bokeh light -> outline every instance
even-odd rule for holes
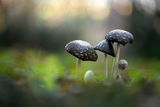
[[[149,14],[154,14],[156,10],[156,1],[154,0],[136,0],[137,5],[139,5],[139,9],[140,8],[144,11]]]
[[[123,1],[117,0],[113,0],[114,9],[121,15],[128,16],[132,14],[132,9],[133,11],[132,6],[132,0],[121,0]]]

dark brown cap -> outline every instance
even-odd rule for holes
[[[115,57],[115,53],[112,45],[108,40],[102,40],[101,42],[96,45],[94,49],[97,50],[98,50],[114,57]]]
[[[98,57],[98,56],[96,52],[92,47],[91,44],[85,41],[79,40],[75,40],[70,42],[65,46],[66,51],[73,55],[74,56],[84,61],[96,61]]]
[[[107,33],[105,39],[111,42],[117,42],[123,45],[126,45],[128,43],[132,43],[134,38],[132,34],[131,33],[124,30],[118,29],[114,30],[113,30]]]

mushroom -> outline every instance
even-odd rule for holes
[[[127,61],[123,59],[124,60],[120,60],[118,66],[120,72],[126,69],[128,65],[128,62]]]
[[[102,40],[101,42],[97,44],[94,48],[96,50],[98,50],[104,53],[104,74],[106,78],[109,77],[110,74],[107,69],[108,69],[107,66],[107,54],[112,56],[115,57],[115,53],[112,45],[108,40]]]
[[[116,77],[116,79],[122,79],[121,75],[122,71],[123,71],[127,68],[128,64],[129,63],[125,60],[123,59],[119,61],[118,65],[118,69],[119,69],[118,73]]]
[[[95,80],[94,72],[91,70],[89,70],[85,73],[84,78],[84,82],[87,83],[94,82]]]
[[[117,30],[113,30],[109,32],[108,32],[105,38],[107,40],[111,42],[112,43],[117,42],[117,46],[116,57],[114,59],[112,71],[113,75],[115,73],[116,75],[117,71],[116,68],[117,70],[117,64],[119,59],[120,51],[120,45],[124,45],[123,46],[127,44],[128,43],[132,43],[134,38],[132,34],[124,30],[116,29]]]
[[[81,60],[84,61],[96,61],[98,58],[98,56],[96,52],[92,47],[91,44],[85,41],[79,40],[75,40],[70,42],[65,46],[65,50],[69,53],[77,58],[76,70],[76,74],[78,78],[78,69],[79,69],[81,64]]]

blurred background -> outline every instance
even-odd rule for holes
[[[124,51],[127,50],[127,55],[138,56],[150,58],[160,58],[160,50],[159,46],[160,36],[160,0],[125,0],[121,1],[117,0],[20,0],[0,0],[0,47],[8,47],[31,48],[40,49],[52,52],[64,51],[64,47],[66,43],[72,40],[76,39],[80,39],[85,40],[89,42],[93,45],[95,45],[100,41],[104,39],[106,33],[111,30],[119,28],[129,31],[135,36],[134,44],[129,46],[129,49],[125,48]]]
[[[160,91],[160,65],[160,14],[160,0],[0,0],[0,107],[7,107],[13,106],[20,107],[52,107],[50,106],[57,107],[107,107],[118,107],[159,107]],[[102,53],[98,52],[99,58],[96,62],[83,62],[81,67],[79,76],[82,81],[78,83],[74,81],[75,75],[76,58],[70,55],[64,50],[64,46],[70,41],[78,39],[84,40],[89,42],[94,46],[105,38],[106,33],[114,29],[123,29],[131,32],[134,36],[134,40],[133,44],[127,44],[124,48],[122,45],[120,59],[127,59],[129,65],[126,71],[127,73],[129,71],[128,75],[130,79],[130,85],[114,84],[104,85],[104,57]],[[93,70],[96,76],[95,75],[96,84],[88,85],[83,83],[83,76],[87,70]],[[113,58],[109,56],[109,70],[111,70]]]

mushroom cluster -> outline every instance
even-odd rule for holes
[[[78,71],[80,67],[81,61],[96,61],[98,58],[98,56],[95,50],[96,50],[100,51],[104,53],[104,74],[105,78],[112,78],[117,76],[121,78],[120,73],[121,72],[127,67],[128,63],[126,60],[122,60],[119,62],[119,66],[118,64],[120,53],[120,47],[121,45],[125,46],[128,43],[132,43],[134,38],[132,34],[131,33],[124,30],[118,29],[114,30],[113,30],[107,33],[104,40],[103,40],[94,47],[89,43],[85,41],[79,40],[75,40],[70,42],[65,46],[65,50],[69,53],[77,58],[76,73],[78,78]],[[107,55],[109,55],[113,57],[115,57],[113,63],[112,71],[110,72],[108,71],[107,64]],[[112,44],[117,43],[117,48],[115,53],[115,51]]]
[[[111,43],[115,43],[116,41],[117,45],[116,56],[114,60],[112,71],[112,73],[116,74],[118,70],[116,70],[118,61],[119,60],[120,50],[120,46],[123,45],[124,46],[128,43],[132,43],[134,38],[132,34],[126,31],[118,29],[114,30],[113,30],[107,33],[107,36],[106,34],[105,39],[110,41]]]

